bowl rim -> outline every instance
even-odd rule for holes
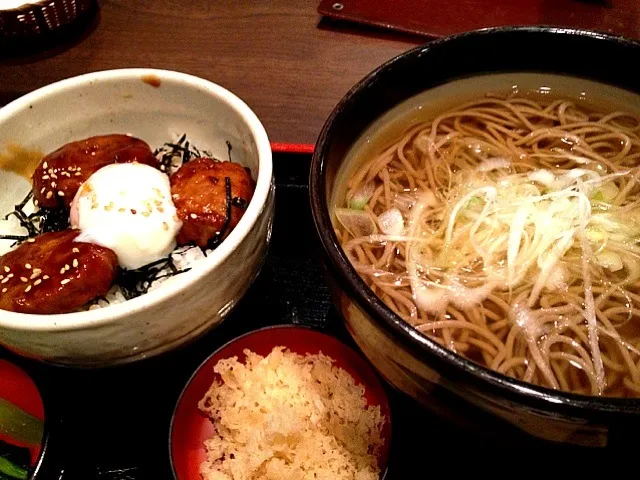
[[[326,121],[318,138],[311,163],[309,185],[311,208],[315,225],[330,272],[347,294],[381,327],[402,343],[420,360],[430,365],[438,365],[437,371],[448,370],[468,384],[475,385],[479,392],[491,388],[503,398],[547,412],[551,403],[554,409],[567,415],[583,415],[586,410],[595,418],[603,415],[640,413],[640,399],[594,396],[559,391],[518,380],[499,373],[465,358],[440,345],[411,326],[384,304],[357,273],[345,255],[334,232],[326,196],[327,188],[326,184],[327,156],[336,118],[365,90],[375,83],[379,73],[414,57],[419,57],[428,62],[429,51],[446,48],[464,38],[481,38],[507,32],[519,34],[549,35],[579,37],[607,43],[611,42],[640,50],[640,42],[623,37],[589,30],[543,26],[517,26],[513,27],[491,27],[440,38],[409,50],[389,60],[369,73],[350,89],[335,107]]]
[[[379,385],[384,396],[383,399],[387,407],[387,419],[388,432],[387,445],[384,447],[387,451],[386,463],[383,471],[380,472],[380,480],[385,480],[388,473],[388,468],[393,438],[393,419],[390,401],[387,389],[382,381],[379,373],[374,367],[367,357],[360,351],[348,345],[338,338],[334,336],[307,325],[287,324],[277,324],[261,327],[247,332],[241,335],[232,338],[217,348],[205,357],[198,365],[185,382],[176,400],[172,411],[169,425],[168,440],[169,461],[174,480],[178,478],[174,463],[173,446],[173,436],[176,414],[186,392],[194,379],[209,361],[220,352],[235,343],[243,341],[246,337],[272,330],[306,330],[328,338],[340,345],[344,349],[349,350],[357,356],[360,357],[372,372]],[[283,343],[284,348],[288,347]]]
[[[272,153],[266,130],[256,115],[244,101],[230,91],[211,81],[188,74],[174,71],[150,68],[127,68],[93,72],[69,78],[44,86],[17,99],[0,109],[0,124],[19,111],[28,109],[30,105],[50,95],[63,93],[104,81],[139,81],[146,76],[155,76],[162,82],[170,82],[191,89],[197,89],[225,104],[236,112],[247,126],[256,144],[258,160],[258,172],[254,194],[244,215],[226,239],[204,259],[199,267],[172,278],[171,288],[159,288],[140,296],[118,304],[92,310],[49,315],[18,313],[0,310],[0,328],[36,332],[64,332],[92,328],[124,318],[150,308],[156,304],[176,297],[215,269],[227,259],[250,232],[261,216],[272,188]]]

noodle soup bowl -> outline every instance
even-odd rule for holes
[[[401,118],[403,127],[381,143],[386,146],[414,121],[430,118],[421,109],[438,112],[493,93],[536,91],[537,95],[553,94],[598,102],[608,111],[615,111],[614,104],[640,113],[640,83],[634,66],[640,58],[640,43],[595,32],[545,27],[511,27],[475,31],[434,41],[398,56],[368,75],[341,100],[325,124],[314,153],[310,177],[310,193],[313,215],[320,240],[335,303],[344,318],[347,328],[363,352],[391,384],[453,422],[487,433],[492,439],[499,437],[513,445],[518,441],[531,442],[540,439],[556,443],[595,446],[616,445],[632,434],[640,421],[640,400],[568,393],[524,382],[496,372],[458,355],[412,327],[383,302],[357,273],[341,246],[334,229],[334,209],[344,197],[346,179],[355,175],[351,162],[358,162],[354,152],[366,150],[377,132]]]
[[[206,257],[191,264],[191,269],[173,277],[149,292],[126,301],[101,308],[54,315],[39,315],[0,311],[0,344],[21,355],[57,364],[86,367],[108,366],[143,359],[168,351],[199,337],[222,322],[244,294],[260,270],[270,238],[274,206],[274,188],[272,174],[272,155],[267,135],[260,121],[246,104],[232,93],[209,81],[182,73],[151,69],[127,69],[91,73],[46,86],[14,101],[0,110],[0,151],[5,152],[12,144],[24,149],[50,152],[69,142],[103,134],[129,134],[144,140],[154,149],[185,134],[191,144],[221,160],[230,159],[248,168],[256,184],[254,194],[240,221],[225,239]],[[36,165],[14,162],[11,169],[0,169],[0,211],[7,214],[31,189],[30,177]]]

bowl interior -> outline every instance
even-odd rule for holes
[[[356,382],[365,386],[365,396],[369,405],[379,405],[385,420],[382,433],[385,444],[379,458],[380,469],[384,472],[388,459],[390,440],[390,411],[386,394],[376,375],[367,362],[354,351],[334,338],[307,328],[287,326],[265,328],[245,335],[234,340],[219,349],[200,366],[187,384],[178,401],[172,420],[170,436],[170,457],[176,478],[182,480],[194,480],[200,478],[199,471],[200,464],[207,458],[203,442],[214,435],[214,427],[208,418],[198,408],[198,403],[214,381],[219,379],[212,369],[219,360],[235,356],[242,362],[245,357],[243,351],[247,349],[264,356],[268,355],[275,346],[286,346],[290,351],[300,354],[315,354],[321,352],[335,360],[335,365],[345,370],[354,378]]]

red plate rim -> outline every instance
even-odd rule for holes
[[[274,153],[286,153],[307,154],[311,154],[314,152],[315,144],[303,144],[289,143],[285,143],[271,142],[271,148]]]

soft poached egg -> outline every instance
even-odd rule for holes
[[[97,171],[80,187],[71,205],[70,216],[71,226],[82,231],[75,241],[94,243],[111,249],[116,253],[120,266],[126,269],[136,269],[165,257],[171,253],[176,245],[175,238],[181,227],[171,196],[171,190],[168,176],[155,168],[143,164],[133,163],[124,163],[106,166]]]

